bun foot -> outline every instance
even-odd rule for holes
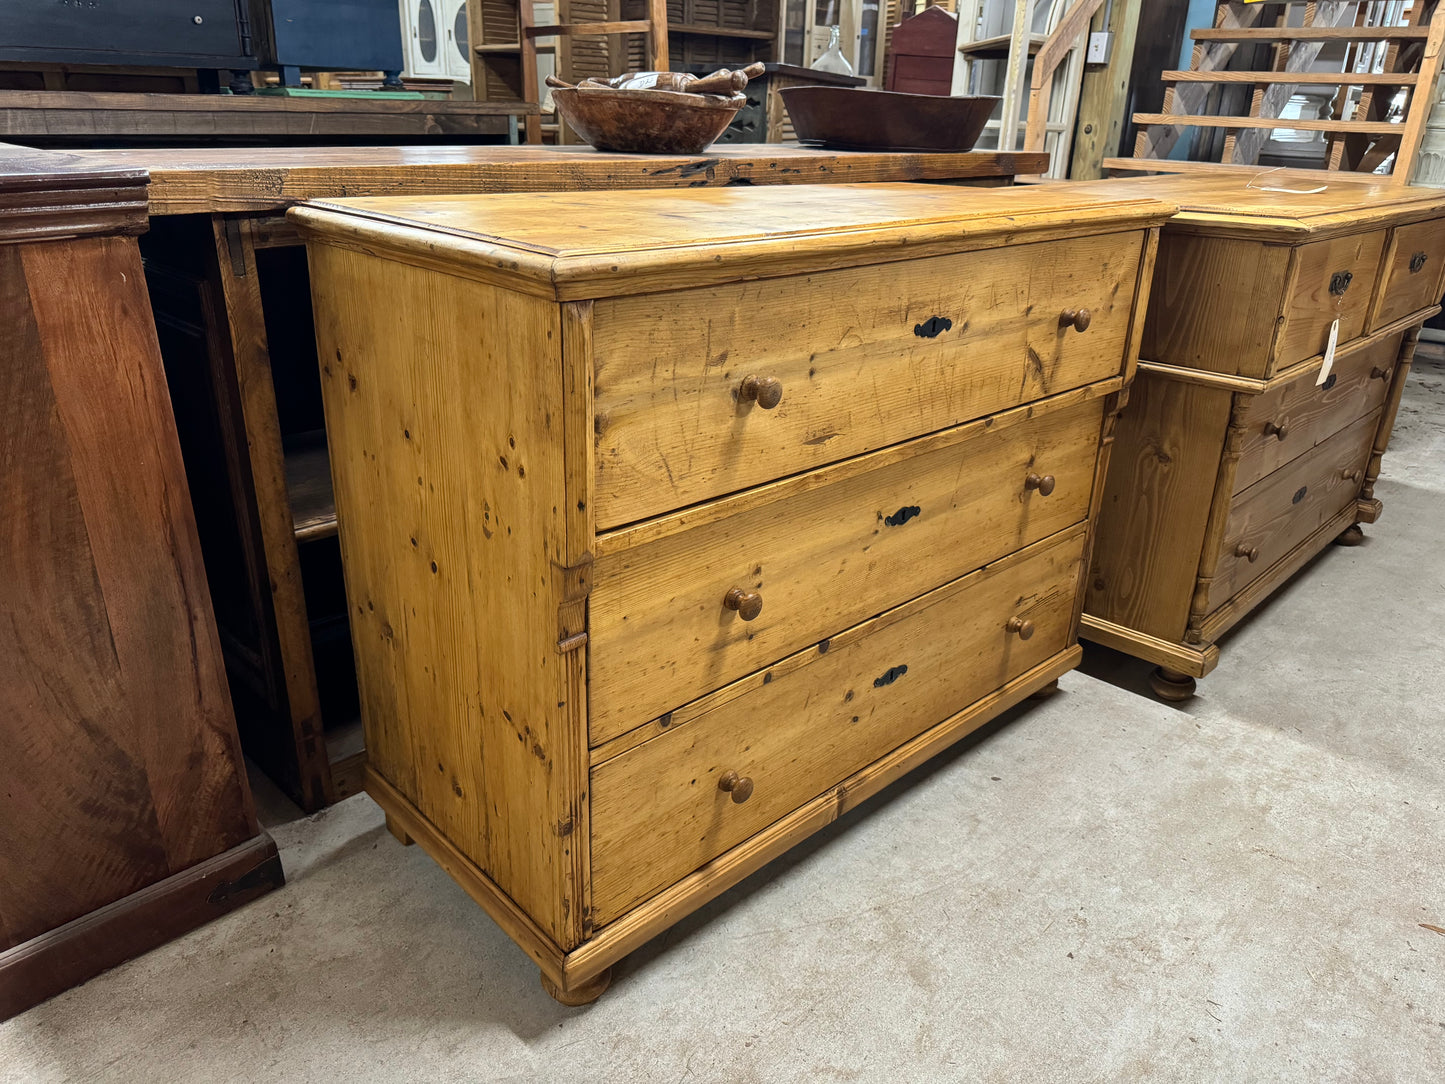
[[[1334,544],[1347,547],[1353,547],[1362,544],[1366,538],[1360,526],[1356,524],[1349,527],[1334,539]]]
[[[1059,681],[1055,679],[1031,694],[1027,699],[1033,701],[1042,700],[1046,700],[1057,692],[1059,688]]]
[[[409,836],[399,823],[390,813],[385,815],[385,822],[387,830],[404,846],[412,845],[415,841]]]
[[[1196,685],[1195,679],[1188,675],[1159,666],[1150,674],[1149,683],[1152,690],[1160,699],[1171,702],[1179,702],[1187,700],[1195,695]]]
[[[613,971],[609,968],[600,974],[566,990],[554,983],[544,972],[541,976],[541,986],[555,1000],[564,1006],[579,1007],[592,1003],[606,991],[610,984]]]

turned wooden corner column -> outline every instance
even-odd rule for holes
[[[1422,325],[1416,325],[1404,334],[1393,371],[1385,371],[1380,375],[1391,382],[1359,496],[1359,522],[1375,523],[1382,509],[1380,501],[1374,497],[1374,489],[1380,473],[1383,455],[1387,450],[1419,340]]]
[[[258,826],[243,766],[191,507],[135,235],[146,226],[146,174],[142,170],[96,168],[73,156],[0,147],[0,532],[0,930],[0,1020],[15,1014],[284,883],[274,843]]]

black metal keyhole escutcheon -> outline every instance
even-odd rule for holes
[[[1427,254],[1423,251],[1417,251],[1412,256],[1409,262],[1409,269],[1410,273],[1415,274],[1422,270],[1428,259]]]
[[[890,668],[886,671],[873,682],[875,688],[880,688],[889,685],[907,673],[909,667],[905,664],[901,664]]]
[[[1292,496],[1292,504],[1298,505],[1306,496],[1308,488],[1307,486],[1303,486]]]
[[[1336,296],[1342,296],[1351,284],[1354,275],[1349,271],[1341,271],[1333,274],[1330,281],[1329,294]]]
[[[905,506],[900,508],[894,513],[884,518],[884,524],[891,527],[904,525],[911,519],[921,514],[920,506]]]
[[[915,325],[914,330],[915,335],[922,338],[934,338],[942,333],[951,329],[954,324],[950,318],[935,315],[922,323]]]
[[[1331,373],[1321,386],[1323,391],[1329,391],[1334,387],[1337,381],[1338,374],[1334,373]]]

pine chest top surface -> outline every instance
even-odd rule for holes
[[[1089,182],[1085,186],[1102,194],[1148,196],[1178,204],[1180,211],[1169,228],[1197,232],[1225,232],[1237,236],[1257,236],[1286,240],[1312,240],[1324,235],[1445,216],[1445,190],[1404,186],[1382,178],[1303,170],[1264,170],[1247,168]]]
[[[603,192],[521,193],[480,196],[368,198],[315,202],[289,212],[308,239],[384,250],[393,258],[434,264],[441,260],[459,272],[495,280],[505,276],[514,289],[568,300],[799,273],[1061,237],[1097,234],[1160,224],[1175,211],[1174,204],[1143,194],[1111,196],[1078,184],[983,189],[915,184],[874,184]]]

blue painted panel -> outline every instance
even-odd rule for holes
[[[1194,29],[1209,28],[1213,26],[1216,10],[1216,0],[1190,0],[1177,68],[1184,71],[1191,67],[1194,43],[1189,33]],[[1187,160],[1190,156],[1195,138],[1196,130],[1188,128],[1170,151],[1169,158],[1175,160]]]
[[[404,65],[399,14],[397,0],[270,0],[276,56],[266,59],[278,65],[324,70],[400,70]]]

